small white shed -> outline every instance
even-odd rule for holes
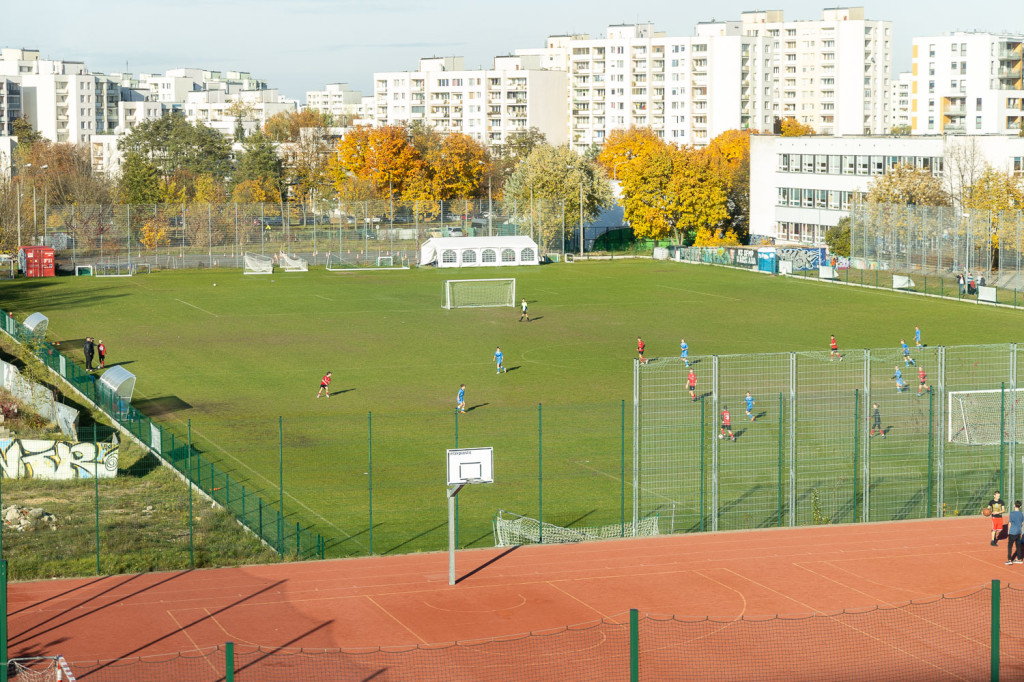
[[[435,264],[439,267],[468,267],[536,265],[540,264],[537,244],[530,238],[525,236],[490,236],[486,237],[454,237],[432,238],[423,243],[420,250],[420,266]]]

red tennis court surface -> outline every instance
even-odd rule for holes
[[[1005,567],[1005,539],[996,549],[988,545],[988,520],[977,517],[925,521],[734,532],[608,541],[588,544],[461,551],[457,556],[458,585],[448,586],[447,553],[439,553],[10,584],[9,589],[10,657],[60,653],[70,661],[122,658],[190,650],[230,642],[271,647],[368,647],[446,642],[504,636],[611,618],[626,620],[630,607],[643,613],[711,617],[715,619],[806,614],[888,605],[976,588],[996,579],[1017,583],[1024,566]]]

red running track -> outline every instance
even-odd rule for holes
[[[643,613],[722,619],[824,613],[888,605],[979,588],[994,579],[1019,583],[1024,566],[1005,566],[1005,541],[991,548],[987,520],[975,517],[920,521],[684,535],[578,544],[460,551],[456,557],[458,585],[448,586],[447,553],[438,553],[21,583],[9,585],[10,657],[61,653],[68,661],[100,660],[187,651],[231,642],[268,647],[349,648],[423,644],[506,636],[622,616],[632,607]]]

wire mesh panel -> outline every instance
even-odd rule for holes
[[[788,430],[786,423],[788,413],[790,382],[790,354],[777,353],[719,356],[717,393],[718,409],[714,431],[717,435],[718,529],[769,527],[783,524],[788,505],[784,491],[788,489]],[[732,423],[731,434],[721,428],[723,412],[727,408]],[[751,408],[746,408],[749,395]]]

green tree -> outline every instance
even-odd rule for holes
[[[838,225],[828,228],[825,235],[825,241],[831,253],[838,256],[849,257],[851,245],[851,233],[850,228],[851,220],[848,216],[839,220]]]
[[[603,208],[612,205],[614,198],[606,177],[596,165],[589,162],[566,145],[555,147],[544,145],[535,148],[528,158],[519,164],[504,186],[505,202],[514,201],[521,216],[526,213],[531,224],[537,227],[537,241],[544,248],[562,248],[562,209],[564,200],[564,221],[567,231],[574,231],[573,244],[579,237],[577,232],[581,215],[584,223],[592,221]],[[580,201],[581,187],[583,197],[582,206]],[[545,206],[543,212],[538,210],[541,205]]]
[[[283,183],[283,163],[277,153],[276,146],[271,140],[261,133],[257,133],[247,138],[243,144],[243,151],[238,157],[234,179],[236,184],[240,184],[250,181],[256,181],[263,186],[276,188],[279,196],[281,192]]]
[[[161,199],[161,180],[157,170],[142,154],[135,152],[130,152],[124,158],[118,183],[118,197],[121,202],[127,204],[145,204],[158,203]]]
[[[31,123],[25,117],[20,117],[11,122],[13,136],[17,137],[19,146],[30,146],[43,139],[42,135],[32,127]]]
[[[190,124],[180,112],[171,112],[158,119],[143,122],[119,141],[118,146],[123,153],[136,153],[147,159],[164,179],[169,179],[179,168],[196,176],[208,173],[218,180],[222,180],[231,173],[230,147],[226,139],[217,131],[201,124]]]

